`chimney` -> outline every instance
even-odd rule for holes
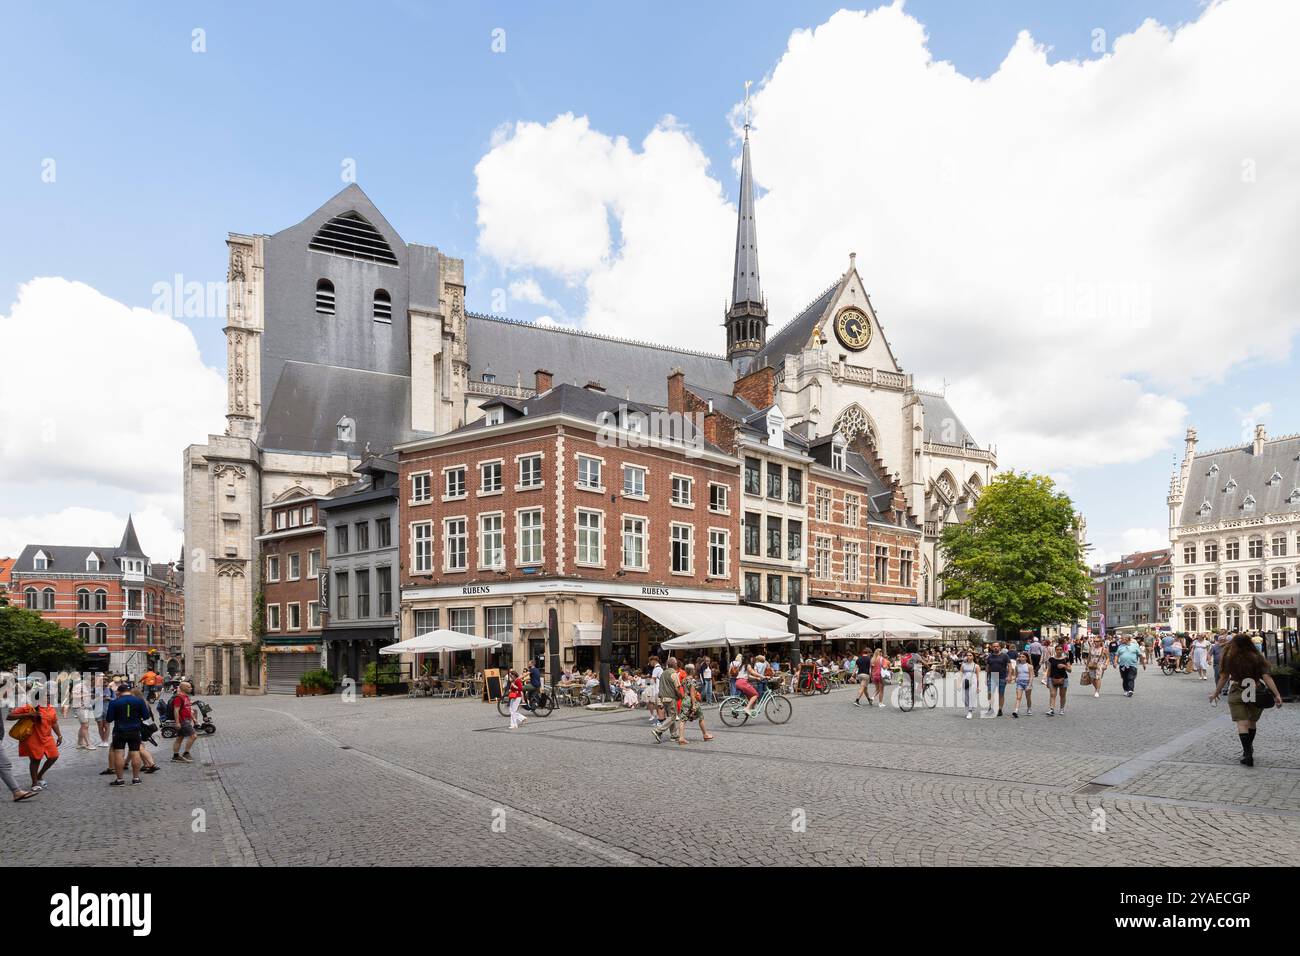
[[[667,380],[668,400],[668,408],[670,412],[681,414],[686,412],[684,390],[684,371],[679,367],[675,367],[670,373]]]
[[[775,369],[768,364],[751,371],[737,380],[733,388],[733,395],[746,400],[757,409],[764,410],[776,404],[775,397]]]
[[[591,379],[584,387],[587,390],[600,393],[604,393],[606,388],[599,382]]]
[[[1267,438],[1265,425],[1260,423],[1255,426],[1253,449],[1254,456],[1260,456],[1263,450],[1263,446]]]
[[[535,372],[535,392],[540,395],[544,392],[549,391],[552,387],[553,376],[550,371],[538,368]]]

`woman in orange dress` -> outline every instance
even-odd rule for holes
[[[31,732],[19,744],[19,757],[28,757],[32,791],[42,791],[47,785],[44,779],[47,772],[60,756],[58,748],[63,742],[63,736],[59,726],[57,710],[54,706],[24,704],[10,712],[9,719],[36,718]]]

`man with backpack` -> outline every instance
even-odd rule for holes
[[[152,715],[146,702],[134,692],[129,683],[124,682],[118,686],[117,694],[107,708],[104,718],[106,722],[112,725],[112,741],[110,751],[110,759],[115,778],[109,785],[124,786],[123,772],[127,761],[128,753],[132,771],[131,784],[141,784],[141,743],[145,723]]]

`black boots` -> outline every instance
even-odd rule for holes
[[[1247,766],[1253,766],[1253,743],[1256,733],[1256,729],[1252,728],[1247,732],[1238,734],[1241,741],[1243,753],[1240,763]]]

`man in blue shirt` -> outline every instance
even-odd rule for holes
[[[1140,645],[1129,635],[1125,634],[1122,638],[1115,655],[1122,679],[1123,690],[1127,697],[1132,697],[1134,692],[1137,673],[1137,666],[1140,661],[1144,670],[1147,666],[1146,661],[1142,654]]]
[[[542,674],[538,658],[530,662],[528,670],[530,688],[526,705],[526,709],[533,710],[533,705],[539,697],[542,686]]]
[[[136,695],[128,683],[124,682],[119,685],[117,694],[108,706],[103,719],[112,726],[111,754],[115,779],[109,783],[115,786],[124,786],[123,774],[125,763],[125,751],[129,751],[132,773],[132,784],[142,783],[140,775],[141,761],[140,749],[144,722],[151,716],[148,706],[142,698]]]

